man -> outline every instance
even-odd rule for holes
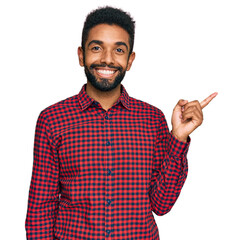
[[[135,23],[130,15],[119,9],[107,7],[97,9],[88,15],[84,24],[82,36],[82,45],[78,48],[79,64],[84,67],[87,79],[87,83],[82,86],[80,93],[55,104],[47,108],[40,113],[36,127],[34,150],[34,159],[27,214],[25,225],[28,239],[121,239],[129,240],[140,239],[159,240],[159,233],[152,212],[160,216],[169,212],[179,195],[186,178],[188,169],[186,156],[190,142],[189,134],[202,123],[203,118],[202,109],[215,97],[216,93],[207,98],[203,102],[180,100],[174,108],[172,118],[172,131],[169,132],[165,118],[161,110],[143,101],[130,97],[121,82],[135,59],[135,55],[133,51]]]

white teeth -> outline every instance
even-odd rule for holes
[[[106,75],[110,74],[110,75],[114,73],[116,71],[104,70],[97,70],[97,72],[103,74],[108,74]]]

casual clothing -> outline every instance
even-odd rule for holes
[[[84,84],[79,94],[52,105],[41,112],[37,122],[35,136],[33,170],[29,193],[28,208],[25,224],[27,239],[64,240],[74,239],[89,240],[113,239],[118,240],[159,240],[159,232],[152,211],[157,215],[161,216],[169,212],[177,199],[187,176],[188,166],[186,157],[190,142],[190,136],[187,143],[179,141],[169,132],[165,118],[161,110],[143,101],[130,97],[121,83],[121,96],[112,107],[105,111],[98,102],[88,96],[86,92],[86,84]]]

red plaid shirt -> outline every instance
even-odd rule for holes
[[[159,232],[152,211],[160,216],[169,212],[179,195],[186,178],[188,169],[186,156],[190,142],[190,137],[187,143],[180,142],[170,134],[164,115],[159,109],[147,103],[129,96],[121,83],[121,96],[112,107],[105,111],[98,102],[88,96],[85,90],[86,84],[84,84],[79,94],[57,103],[47,108],[40,113],[36,127],[34,149],[34,157],[32,177],[30,185],[27,214],[25,224],[27,239],[64,240],[74,239],[87,240],[103,239],[126,240],[159,240]]]

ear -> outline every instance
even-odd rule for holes
[[[132,52],[129,57],[127,67],[127,71],[129,71],[135,58],[135,52]]]
[[[84,59],[83,61],[84,57],[84,52],[82,48],[83,47],[78,47],[78,52],[77,50],[79,61],[80,66],[82,66],[83,68],[84,64]]]

